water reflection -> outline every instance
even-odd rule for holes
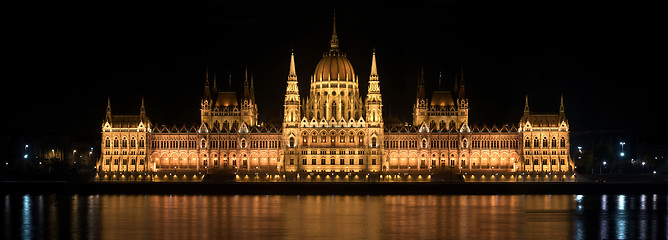
[[[577,239],[618,238],[663,238],[667,232],[668,195],[518,195],[394,196],[212,196],[190,195],[4,195],[1,199],[3,221],[1,232],[5,239],[75,238],[90,239],[227,239],[232,238],[255,239],[348,239],[353,238],[386,239],[418,238],[423,239],[448,238],[470,239],[491,238],[573,238]]]

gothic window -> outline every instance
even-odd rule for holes
[[[105,147],[109,148],[110,146],[110,140],[108,136],[105,140]]]
[[[143,137],[141,138],[140,138],[139,142],[139,146],[140,148],[145,146],[145,141]]]
[[[546,137],[544,137],[543,142],[543,147],[548,147],[548,142]]]
[[[455,122],[453,121],[455,120],[451,120],[449,125],[449,129],[454,129],[456,126]]]
[[[128,146],[128,142],[126,138],[124,137],[122,141],[122,147],[127,147]]]
[[[540,147],[538,137],[535,137],[534,142],[534,147]]]
[[[294,137],[290,137],[289,142],[289,147],[294,147],[295,145],[295,141]]]
[[[424,148],[428,147],[427,146],[427,140],[426,139],[422,139],[422,143],[421,147]]]
[[[364,160],[363,159],[359,159],[359,165],[363,165],[364,164]]]
[[[205,148],[206,147],[206,143],[205,139],[202,139],[201,142],[201,148]]]
[[[219,130],[220,130],[220,122],[216,120],[213,125],[214,129]]]
[[[566,144],[565,139],[563,136],[560,141],[560,147],[566,147]]]
[[[113,147],[119,147],[119,141],[117,137],[114,138]]]
[[[444,124],[447,124],[443,121],[440,121],[439,128],[440,129],[444,129],[446,125]]]
[[[372,147],[377,147],[377,141],[376,137],[372,137],[371,144]]]
[[[436,126],[435,120],[434,122],[433,119],[430,123],[429,127],[430,129],[434,129]]]
[[[130,142],[130,147],[134,147],[132,148],[136,147],[136,141],[134,137],[133,137]]]

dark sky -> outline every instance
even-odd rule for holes
[[[436,89],[438,72],[444,72],[443,88],[452,89],[454,74],[464,65],[467,95],[470,101],[470,121],[474,123],[501,124],[516,123],[521,115],[526,93],[532,110],[543,112],[558,110],[560,93],[564,95],[566,111],[573,131],[600,130],[640,130],[665,125],[666,100],[663,85],[664,77],[658,73],[665,61],[665,38],[660,36],[665,27],[659,25],[661,15],[654,10],[633,6],[560,4],[548,5],[488,5],[453,2],[425,2],[359,3],[352,1],[325,5],[290,2],[217,4],[155,5],[116,4],[111,2],[88,5],[67,5],[9,6],[6,10],[15,14],[4,24],[5,59],[10,61],[3,83],[3,111],[9,124],[2,124],[5,132],[55,133],[76,136],[98,136],[108,97],[111,97],[113,113],[138,114],[141,96],[145,97],[148,115],[155,124],[193,125],[199,122],[199,105],[203,89],[205,64],[218,74],[218,88],[227,88],[227,76],[231,71],[234,88],[241,88],[243,67],[247,65],[254,75],[261,122],[280,115],[289,65],[290,49],[294,46],[301,96],[306,97],[310,78],[318,61],[329,46],[333,12],[336,7],[337,29],[341,48],[347,55],[360,79],[360,89],[365,95],[370,68],[371,50],[375,45],[385,112],[409,122],[415,95],[416,80],[420,67],[424,65],[428,90]]]

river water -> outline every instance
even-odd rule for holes
[[[249,195],[223,196],[201,195],[65,195],[5,194],[0,197],[2,223],[0,231],[4,239],[54,239],[58,238],[91,239],[356,239],[601,239],[622,239],[626,238],[665,239],[668,234],[668,195],[417,195],[357,196],[335,195],[323,196],[301,195]]]

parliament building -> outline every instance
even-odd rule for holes
[[[146,113],[143,100],[138,115],[113,115],[109,101],[102,125],[101,156],[96,166],[100,173],[136,172],[161,173],[233,171],[237,174],[292,174],[296,173],[357,174],[427,174],[444,171],[463,175],[518,174],[565,174],[574,172],[574,164],[569,155],[569,125],[564,111],[563,98],[558,112],[537,114],[530,111],[527,99],[520,122],[497,127],[476,127],[469,124],[469,103],[465,93],[463,71],[458,76],[452,91],[433,91],[430,99],[427,95],[423,77],[418,77],[418,86],[412,114],[412,123],[385,125],[383,116],[382,75],[377,72],[375,49],[371,59],[366,96],[362,96],[359,87],[360,79],[346,55],[340,50],[335,21],[329,47],[310,77],[309,91],[300,93],[296,71],[295,54],[291,55],[286,82],[282,126],[271,126],[258,122],[258,108],[255,99],[254,82],[246,75],[242,94],[235,91],[218,91],[215,76],[211,85],[207,68],[201,105],[201,121],[198,125],[176,127],[153,126]]]

